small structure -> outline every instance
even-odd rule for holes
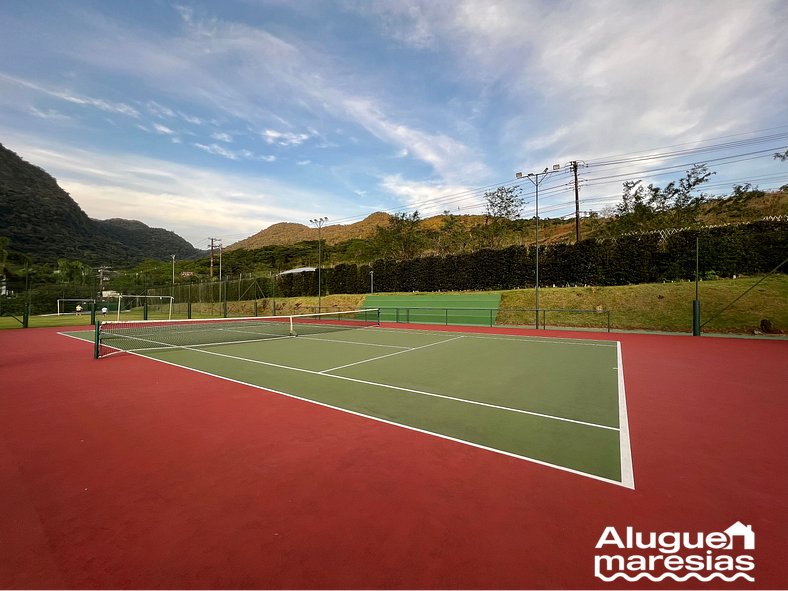
[[[308,272],[313,272],[318,269],[314,267],[302,267],[296,268],[278,273],[277,276],[280,276],[290,274],[294,274]]]
[[[755,540],[751,525],[746,525],[738,521],[723,531],[731,539],[726,549],[731,549],[733,546],[733,537],[741,537],[743,540],[743,548],[746,550],[753,550],[755,547]]]

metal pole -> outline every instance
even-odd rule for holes
[[[318,273],[318,313],[322,312],[321,311],[322,282],[321,274],[322,272],[322,240],[321,236],[322,224],[318,226],[318,246],[319,250]]]
[[[539,226],[538,199],[539,175],[536,173],[535,192],[535,205],[536,227],[535,240],[536,244],[535,267],[535,295],[536,317],[536,329],[539,329],[539,248]]]
[[[318,230],[318,243],[319,252],[318,269],[318,314],[321,309],[322,285],[322,237],[321,233],[324,222],[328,221],[328,217],[320,217],[309,221],[314,224],[315,224]]]
[[[538,193],[539,185],[550,172],[557,171],[560,167],[556,163],[551,171],[546,167],[542,173],[529,173],[525,176],[535,185],[535,211],[536,225],[535,246],[536,250],[535,261],[535,306],[536,310],[535,317],[535,323],[536,329],[539,329],[539,226]],[[524,175],[518,171],[515,178],[522,178]]]
[[[374,271],[370,271],[370,293],[374,293]]]
[[[699,237],[696,237],[696,257],[695,280],[695,299],[693,303],[693,336],[701,336],[700,312],[699,289]]]

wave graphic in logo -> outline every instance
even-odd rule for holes
[[[659,582],[667,578],[670,578],[678,582],[684,582],[691,578],[695,578],[700,581],[704,582],[708,582],[715,578],[718,578],[726,582],[732,582],[739,578],[743,578],[750,582],[755,582],[754,578],[746,574],[740,572],[730,577],[728,577],[720,573],[714,573],[706,577],[700,575],[696,573],[690,573],[682,577],[676,575],[672,573],[665,573],[658,577],[655,577],[649,573],[641,573],[636,576],[631,577],[624,573],[616,573],[608,578],[597,571],[596,576],[606,582],[610,582],[620,578],[622,578],[629,582],[635,582],[640,580],[646,578],[653,582]]]

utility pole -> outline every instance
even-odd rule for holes
[[[210,278],[213,278],[214,260],[214,253],[215,243],[222,241],[218,238],[209,238],[210,242]]]
[[[575,206],[576,234],[576,242],[581,241],[580,226],[579,192],[578,169],[578,161],[571,161],[570,165],[572,169],[574,177]],[[586,166],[586,165],[583,161],[583,165]]]

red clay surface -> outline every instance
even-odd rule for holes
[[[91,345],[58,335],[54,329],[0,330],[0,588],[628,588],[627,582],[604,583],[594,577],[594,546],[607,525],[644,531],[722,531],[737,520],[752,525],[756,535],[754,583],[637,583],[637,588],[784,588],[788,583],[785,552],[788,542],[785,426],[788,422],[788,342],[623,334],[541,333],[559,337],[610,338],[622,341],[636,490],[627,489],[129,355],[93,361]]]

